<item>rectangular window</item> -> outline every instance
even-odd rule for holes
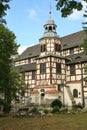
[[[45,74],[46,72],[46,63],[41,63],[40,66],[40,74]]]
[[[56,52],[60,52],[61,50],[61,46],[59,44],[55,44],[55,50]]]
[[[61,91],[61,86],[62,85],[58,84],[58,91]]]
[[[45,52],[46,50],[46,45],[44,44],[42,45],[41,46],[41,52]]]
[[[35,71],[32,71],[32,80],[35,80]]]
[[[57,74],[61,74],[61,63],[56,63],[56,72]]]
[[[73,64],[71,65],[70,66],[70,75],[73,76],[75,75],[75,65]]]
[[[31,59],[28,59],[28,63],[31,63]]]

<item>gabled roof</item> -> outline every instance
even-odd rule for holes
[[[17,66],[14,67],[21,72],[33,71],[36,70],[36,63],[31,63],[29,64],[28,64]]]
[[[79,63],[83,62],[87,62],[87,55],[86,55],[83,53],[77,53],[79,54],[75,54],[67,56],[66,58],[70,60],[66,60],[66,64],[68,65],[69,64]]]
[[[27,48],[18,58],[17,60],[21,60],[30,58],[39,56],[40,52],[40,44],[38,44]]]
[[[62,37],[61,38],[61,49],[63,50],[68,49],[79,46],[82,42],[83,44],[83,39],[84,39],[86,35],[84,31],[80,31],[75,33]],[[36,58],[39,57],[40,53],[40,44],[38,44],[27,48],[19,57],[17,60],[18,62],[18,60],[22,60],[30,58],[34,58],[32,57]]]
[[[67,59],[65,57],[57,54],[47,53],[49,54],[45,54],[47,55],[37,57],[36,59],[40,59],[48,57],[53,57],[63,59]]]
[[[86,36],[85,32],[84,31],[80,31],[75,33],[62,37],[61,40],[61,46],[62,50],[72,48],[78,46],[82,44],[84,39]]]

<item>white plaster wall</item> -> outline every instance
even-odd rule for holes
[[[80,69],[76,70],[76,74],[81,74],[81,69],[79,70]]]
[[[70,86],[70,88],[73,95],[73,89],[77,89],[78,91],[78,98],[74,98],[74,101],[75,99],[76,103],[80,103],[78,102],[82,103],[82,95],[81,84],[79,83],[75,84],[68,84],[66,85]],[[79,95],[79,93],[80,93],[80,94]]]
[[[75,76],[71,76],[71,81],[75,81]]]
[[[77,75],[76,78],[76,80],[81,80],[81,75]]]
[[[67,77],[66,81],[70,81],[70,77]]]
[[[72,103],[70,98],[65,87],[64,88],[64,98],[63,96],[64,100],[64,104],[68,106],[72,106]]]
[[[50,69],[48,69],[50,68],[46,69],[46,73],[50,73]]]
[[[52,73],[56,73],[56,69],[54,68],[52,68]]]

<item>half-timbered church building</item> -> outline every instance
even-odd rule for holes
[[[20,72],[24,74],[25,79],[25,83],[27,87],[24,97],[26,101],[29,97],[31,102],[31,103],[39,105],[45,104],[46,105],[50,104],[54,99],[58,99],[61,100],[64,105],[71,106],[75,103],[77,104],[80,103],[83,105],[86,105],[87,91],[87,85],[85,81],[84,80],[85,75],[84,70],[85,67],[87,62],[87,56],[83,53],[83,49],[80,45],[83,43],[83,39],[84,39],[86,35],[85,35],[84,31],[77,32],[63,37],[59,37],[56,31],[57,26],[54,21],[50,16],[44,26],[44,32],[42,36],[39,40],[39,44],[29,47],[23,52],[15,62],[16,67]]]

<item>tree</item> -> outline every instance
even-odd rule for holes
[[[71,14],[72,14],[75,9],[79,11],[81,11],[83,7],[82,3],[80,2],[82,1],[74,0],[56,0],[57,2],[57,3],[56,7],[58,11],[59,9],[62,15],[62,17],[66,17]],[[83,28],[86,34],[86,38],[84,40],[82,45],[84,49],[85,54],[87,55],[87,21],[82,24],[84,25]],[[84,12],[83,17],[87,18],[87,10],[85,10],[85,14]],[[87,2],[87,0],[82,0],[85,2]]]
[[[71,14],[72,14],[74,9],[79,10],[77,11],[81,11],[83,7],[82,3],[80,2],[82,1],[74,0],[55,0],[57,1],[56,8],[58,11],[59,9],[62,15],[62,17],[66,17]],[[82,0],[86,2],[87,2],[87,0]]]
[[[13,66],[10,73],[10,79],[11,93],[11,101],[12,99],[16,100],[18,96],[24,96],[25,91],[26,87],[24,80],[24,75],[21,73]]]
[[[2,18],[6,15],[6,13],[7,9],[11,9],[10,8],[8,3],[12,0],[0,0],[0,94],[4,94],[4,98],[5,98],[3,102],[4,103],[6,108],[5,107],[6,112],[9,112],[9,107],[11,104],[11,100],[14,98],[16,98],[16,94],[20,92],[20,94],[23,94],[25,90],[26,87],[25,86],[23,76],[15,69],[13,65],[14,59],[14,58],[17,54],[17,50],[19,46],[20,45],[17,45],[16,41],[16,37],[14,33],[8,29],[5,25],[6,24],[6,20]]]
[[[7,112],[9,107],[10,106],[12,97],[12,93],[14,90],[14,89],[17,85],[16,80],[17,82],[19,81],[15,79],[17,78],[16,73],[17,75],[16,71],[14,71],[12,67],[13,65],[14,58],[17,54],[17,50],[19,46],[18,44],[17,46],[16,39],[15,41],[16,37],[15,34],[11,31],[5,26],[2,24],[0,24],[0,93],[4,93],[5,100],[7,105]]]
[[[9,2],[12,0],[0,0],[0,23],[6,23],[5,19],[2,18],[6,15],[7,8],[8,9],[10,9],[10,7],[8,3]]]
[[[84,47],[84,52],[87,56],[87,21],[83,22],[83,28],[85,32],[86,36],[83,43],[82,44],[83,49]],[[86,20],[87,18],[87,10],[85,10],[85,14],[84,12],[83,16]]]
[[[83,23],[83,28],[87,35],[87,21],[86,21],[84,22]],[[85,12],[83,15],[84,18],[87,19],[87,11],[86,9]],[[87,7],[85,8],[87,9]]]

